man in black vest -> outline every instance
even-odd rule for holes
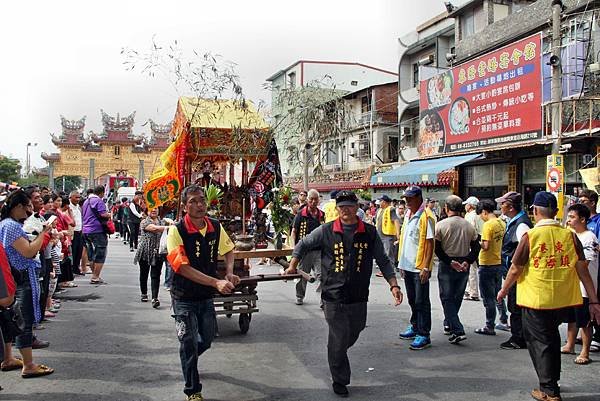
[[[200,355],[210,348],[215,332],[216,318],[213,300],[215,290],[223,294],[230,294],[241,279],[233,273],[234,258],[233,253],[234,245],[218,221],[207,217],[206,212],[207,208],[204,190],[199,185],[190,185],[183,190],[181,198],[186,215],[180,222],[169,230],[167,244],[169,261],[174,273],[171,285],[172,304],[178,338],[180,342],[180,356],[185,382],[184,392],[190,400],[203,401],[201,393],[202,387],[199,378],[197,363]],[[217,279],[217,261],[218,255],[224,256],[226,267],[226,275],[224,280]]]
[[[347,386],[350,382],[351,371],[347,351],[357,340],[361,331],[365,328],[370,281],[373,267],[374,258],[389,284],[396,306],[402,302],[402,293],[396,279],[392,262],[388,257],[375,227],[364,223],[357,217],[358,201],[356,194],[349,191],[340,191],[336,197],[336,207],[339,217],[335,220],[320,226],[296,245],[287,273],[295,273],[300,260],[310,251],[320,249],[321,255],[322,283],[322,299],[324,303],[325,317],[329,327],[328,348],[328,360],[333,382],[333,391],[342,398],[349,395]]]
[[[312,188],[308,193],[308,198],[306,206],[299,210],[295,217],[293,222],[291,236],[294,244],[297,245],[299,241],[309,234],[322,224],[324,223],[324,213],[318,207],[320,199],[320,193]],[[310,274],[311,270],[315,270],[315,276],[318,283],[320,283],[321,273],[320,250],[313,250],[304,256],[300,264],[300,268],[305,272]],[[305,296],[307,285],[307,281],[301,278],[296,285],[296,305],[302,305]],[[320,284],[316,291],[320,292]]]
[[[503,238],[501,254],[501,261],[503,268],[503,275],[505,279],[512,262],[513,256],[521,238],[533,225],[526,212],[522,210],[522,197],[520,193],[514,192],[507,192],[506,194],[494,200],[500,205],[501,212],[508,220],[506,224],[506,230]],[[517,294],[517,286],[515,285],[510,288],[507,299],[508,309],[510,313],[510,322],[511,338],[499,345],[503,349],[524,349],[527,347],[523,336],[523,332],[521,308],[516,304]]]

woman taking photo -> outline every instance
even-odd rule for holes
[[[147,287],[148,276],[150,273],[151,283],[152,306],[157,309],[160,305],[160,301],[158,300],[161,272],[164,259],[164,255],[159,253],[159,245],[162,232],[168,230],[168,226],[164,224],[163,220],[158,217],[158,209],[153,209],[140,225],[141,236],[136,254],[133,262],[139,264],[140,272],[140,280],[141,302],[148,302]]]
[[[2,363],[2,370],[9,370],[22,368],[22,378],[28,378],[42,376],[53,373],[54,369],[33,362],[32,347],[33,338],[32,331],[33,324],[41,321],[41,311],[39,297],[38,275],[41,265],[37,257],[45,238],[52,227],[46,225],[36,238],[30,242],[22,226],[26,218],[33,213],[33,207],[29,197],[23,190],[18,190],[9,195],[0,213],[0,240],[4,248],[14,275],[17,286],[15,299],[19,303],[24,322],[23,332],[15,338],[16,346],[22,356],[22,362],[13,357],[10,343],[4,347],[4,359]]]

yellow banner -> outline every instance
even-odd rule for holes
[[[579,171],[586,186],[589,189],[596,190],[594,191],[599,192],[600,188],[599,172],[600,172],[599,168],[589,168],[585,169],[580,169]]]
[[[177,198],[183,184],[183,169],[188,142],[188,136],[187,132],[182,132],[160,157],[162,167],[153,173],[148,181],[144,186],[144,197],[149,210],[154,209]]]

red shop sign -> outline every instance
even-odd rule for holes
[[[541,68],[542,50],[542,34],[536,34],[441,73],[429,79],[420,82],[420,120],[418,150],[421,157],[516,142],[524,142],[542,138],[542,72]]]

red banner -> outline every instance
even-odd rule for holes
[[[420,83],[420,122],[418,144],[418,150],[421,157],[516,142],[523,142],[538,139],[542,136],[542,79],[541,62],[542,50],[541,33],[519,41],[444,72]]]

